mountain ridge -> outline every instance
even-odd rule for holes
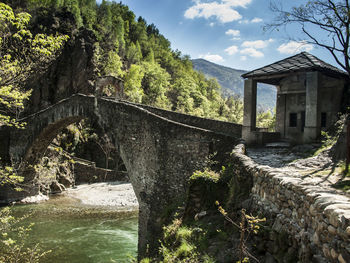
[[[240,76],[248,71],[247,70],[237,69],[232,68],[214,63],[201,58],[192,60],[193,68],[197,71],[202,72],[206,77],[211,78],[215,78],[218,82],[222,88],[222,95],[226,97],[233,96],[238,96],[243,98],[244,90],[244,79]],[[275,107],[276,101],[276,89],[274,86],[258,83],[258,92],[257,100],[258,108],[264,110],[270,109],[271,110]]]

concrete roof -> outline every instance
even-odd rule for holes
[[[323,61],[307,52],[302,52],[298,54],[279,61],[243,74],[242,75],[243,78],[253,78],[267,77],[271,78],[275,75],[279,75],[289,73],[303,71],[321,71],[333,75],[340,77],[346,77],[347,73]]]

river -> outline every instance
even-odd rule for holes
[[[45,258],[44,262],[57,263],[66,263],[129,262],[130,257],[137,257],[137,248],[138,232],[137,201],[130,184],[106,183],[98,183],[100,184],[83,185],[79,186],[75,189],[70,189],[62,195],[53,196],[48,201],[37,204],[17,205],[13,206],[13,211],[16,216],[20,216],[26,214],[30,214],[26,222],[35,224],[30,234],[30,243],[40,243],[42,248],[46,250],[53,250]]]

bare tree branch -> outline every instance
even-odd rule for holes
[[[277,14],[273,22],[264,26],[264,30],[278,30],[282,27],[286,28],[290,25],[295,24],[299,24],[306,38],[306,43],[312,44],[328,50],[338,65],[350,75],[349,51],[350,39],[350,11],[349,0],[311,0],[306,3],[288,10],[283,9],[281,2],[270,2],[270,9]],[[327,37],[320,33],[320,31],[326,33]]]

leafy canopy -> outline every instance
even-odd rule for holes
[[[17,128],[24,128],[25,124],[18,121],[19,114],[24,108],[25,100],[29,99],[32,91],[23,88],[25,82],[34,71],[39,72],[44,69],[69,37],[60,35],[55,36],[51,35],[39,34],[34,35],[28,30],[28,26],[31,16],[30,14],[23,12],[16,14],[10,6],[0,2],[0,126],[13,126]],[[18,176],[14,168],[8,166],[4,167],[0,166],[0,186],[7,184],[13,184],[18,185],[23,182],[23,178]]]
[[[24,83],[33,72],[40,72],[49,63],[68,37],[60,35],[55,36],[51,35],[39,34],[34,35],[28,30],[28,26],[31,16],[30,14],[23,12],[15,14],[11,7],[3,3],[0,3],[0,126],[13,126],[21,128],[26,124],[17,122],[19,114],[24,107],[24,101],[30,97],[32,91],[25,91],[23,88]]]

